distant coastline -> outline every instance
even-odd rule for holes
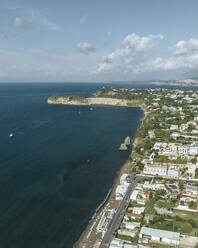
[[[162,81],[158,81],[152,82],[153,85],[162,86],[174,86],[189,87],[198,87],[198,80],[188,79],[184,79],[186,80],[172,80]]]

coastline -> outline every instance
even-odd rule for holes
[[[110,190],[111,190],[104,199],[104,203],[102,202],[98,207],[95,213],[90,220],[88,224],[77,241],[73,246],[73,248],[91,248],[95,247],[94,244],[97,243],[97,237],[95,237],[95,240],[88,240],[90,236],[90,232],[94,232],[94,226],[96,229],[96,227],[103,212],[111,205],[112,205],[112,200],[116,206],[117,209],[122,201],[117,201],[114,199],[115,191],[120,182],[120,178],[123,173],[126,173],[131,174],[131,169],[132,169],[130,161],[130,159],[128,158],[124,164],[122,165],[115,178],[112,186]],[[140,120],[139,126],[138,126],[136,134],[132,142],[130,149],[131,151],[129,156],[130,157],[132,153],[133,149],[137,142],[137,138],[139,130],[143,123],[147,115],[146,113],[146,109],[142,106],[138,106],[142,111],[143,112],[143,116]]]
[[[98,97],[93,97],[80,99],[72,99],[72,100],[68,97],[58,97],[56,98],[49,98],[47,102],[49,104],[67,105],[71,105],[80,106],[80,105],[87,106],[106,106],[129,107],[137,107],[141,109],[143,113],[143,117],[141,118],[135,135],[132,141],[130,148],[130,153],[129,157],[124,164],[123,164],[115,177],[113,184],[111,188],[104,199],[98,207],[97,207],[95,212],[89,221],[87,225],[77,241],[74,243],[73,248],[88,248],[99,247],[102,239],[102,234],[97,231],[97,227],[101,219],[104,215],[106,211],[111,210],[109,209],[116,211],[119,207],[122,201],[115,200],[115,191],[117,187],[120,183],[120,178],[123,173],[132,174],[132,165],[130,160],[133,150],[134,146],[138,143],[138,134],[141,127],[144,121],[147,116],[147,110],[144,102],[139,101],[135,100],[126,100],[113,98],[103,97],[102,98]]]
[[[113,199],[115,192],[116,188],[120,182],[120,178],[123,173],[127,172],[130,164],[129,160],[127,160],[122,166],[118,172],[118,173],[115,179],[109,195],[104,203],[98,210],[98,211],[96,210],[94,218],[92,217],[89,222],[87,226],[85,228],[77,242],[73,245],[73,248],[82,248],[83,246],[87,248],[93,248],[94,243],[95,243],[94,240],[90,240],[90,244],[86,243],[88,242],[88,239],[87,238],[90,231],[91,230],[93,230],[93,227],[96,227],[99,220],[103,212]],[[117,202],[117,207],[119,207],[120,203],[121,202]],[[95,241],[97,241],[97,237],[96,239]],[[114,200],[115,202],[115,199]]]

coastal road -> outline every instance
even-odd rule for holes
[[[123,218],[130,201],[130,196],[132,192],[135,188],[137,183],[141,178],[142,177],[138,177],[134,179],[128,188],[128,189],[125,196],[115,214],[113,217],[113,218],[109,224],[108,229],[105,234],[104,238],[103,238],[101,243],[100,248],[108,248],[115,234],[115,229],[116,231],[119,227]]]

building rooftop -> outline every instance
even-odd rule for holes
[[[146,227],[142,227],[140,233],[140,234],[144,235],[148,235],[158,237],[165,238],[173,240],[175,240],[179,241],[180,237],[180,233],[168,231],[157,229],[150,228]]]

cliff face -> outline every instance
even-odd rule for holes
[[[93,97],[78,99],[71,99],[71,97],[58,97],[54,98],[49,98],[47,102],[49,103],[47,104],[56,104],[75,105],[103,105],[122,106],[126,107],[135,106],[139,106],[138,102],[131,100],[120,99],[103,97]]]

